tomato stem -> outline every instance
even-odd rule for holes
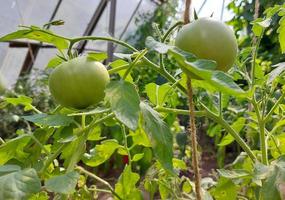
[[[251,102],[255,111],[257,118],[259,128],[259,132],[260,146],[262,157],[262,162],[264,165],[268,165],[268,158],[267,145],[267,141],[265,133],[265,125],[264,116],[262,115],[261,114],[258,104],[256,101],[255,97],[254,96]]]
[[[106,186],[108,187],[112,194],[118,198],[118,199],[122,200],[122,198],[117,194],[113,188],[108,182],[92,173],[79,166],[77,166],[76,169],[78,170],[82,173],[86,174],[86,175],[91,177],[100,182]]]
[[[126,152],[127,150],[128,158],[128,163],[131,169],[132,165],[132,159],[130,151],[128,147],[128,144],[126,131],[125,127],[122,123],[121,126],[121,127],[124,138],[124,145]]]
[[[182,21],[179,21],[177,22],[167,30],[167,31],[163,36],[161,42],[165,42],[166,40],[172,32],[174,30],[178,27],[184,24],[183,23]]]

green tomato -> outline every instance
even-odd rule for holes
[[[104,91],[107,84],[109,83],[110,79],[108,72],[104,65],[99,62],[88,60],[86,56],[81,56],[68,61],[61,64],[57,67],[54,70],[50,75],[49,80],[49,88],[52,95],[58,103],[65,107],[69,107],[79,109],[83,109],[87,107],[98,103],[103,100],[105,95]]]
[[[214,20],[210,18],[200,18],[187,25],[184,25],[177,35],[175,42],[175,46],[187,52],[189,52],[197,56],[197,58],[202,59],[214,60],[217,64],[217,69],[225,72],[229,70],[233,65],[235,61],[237,54],[238,47],[236,39],[233,31],[223,22]]]

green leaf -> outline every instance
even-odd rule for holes
[[[176,159],[178,158],[173,158],[173,164],[174,168],[183,170],[187,170],[187,168],[186,163],[182,160]]]
[[[164,121],[160,118],[159,113],[158,113],[145,103],[141,102],[140,105],[142,111],[143,121],[143,128],[150,138],[155,155],[163,167],[165,169],[170,172],[174,171],[173,170],[173,162],[172,164],[173,153],[172,148],[173,150],[173,136],[170,129]]]
[[[16,159],[20,161],[25,163],[28,154],[24,152],[23,148],[27,145],[31,138],[27,135],[21,135],[16,138],[12,139],[5,143],[0,146],[0,165],[2,165],[12,159]]]
[[[148,137],[145,132],[142,128],[139,128],[134,132],[131,131],[130,134],[132,136],[133,144],[136,145],[140,145],[146,147],[151,147],[151,143]]]
[[[143,200],[142,194],[141,193],[136,187],[136,183],[139,181],[140,177],[138,174],[131,171],[131,167],[127,165],[124,170],[122,174],[120,176],[118,181],[115,186],[115,191],[122,199],[127,200]],[[119,198],[114,198],[117,199]]]
[[[220,176],[230,179],[244,178],[248,177],[247,178],[251,176],[251,175],[247,170],[239,169],[229,170],[223,169],[219,169],[217,170],[220,175]]]
[[[269,200],[279,200],[284,199],[285,195],[284,189],[285,185],[285,157],[283,156],[282,156],[270,166],[270,170],[268,170],[266,178],[262,185],[261,192],[263,196],[264,199]]]
[[[103,163],[110,158],[113,153],[119,148],[122,147],[116,140],[111,139],[109,140],[102,141],[100,145],[96,145],[95,148],[94,148],[90,150],[90,154],[85,153],[83,158],[83,162],[87,165],[93,167],[97,166]]]
[[[232,125],[232,127],[238,134],[241,131],[245,124],[246,120],[244,117],[242,117],[238,118]],[[218,145],[219,146],[225,146],[231,144],[234,140],[233,136],[229,134],[228,134],[224,137],[223,137],[221,141]]]
[[[114,61],[109,64],[112,68],[115,68],[120,67],[125,65],[129,65],[130,64],[126,61],[121,59],[118,59]]]
[[[89,52],[87,58],[88,60],[95,61],[103,61],[108,58],[107,53],[105,52]]]
[[[211,194],[214,196],[215,200],[222,200],[237,199],[237,186],[229,179],[224,178],[220,178],[215,188],[211,190]]]
[[[173,48],[173,46],[170,46],[160,42],[156,41],[153,37],[149,36],[146,39],[146,47],[150,48],[149,49],[157,51],[159,53],[163,54],[167,53],[169,49]]]
[[[39,178],[38,177],[36,170],[32,168],[28,168],[30,169],[26,169],[9,173],[4,175],[0,176],[0,199],[6,200],[10,200],[27,199],[28,196],[34,193],[36,193],[40,191],[41,187],[41,183]]]
[[[198,59],[194,61],[190,61],[187,57],[183,56],[187,53],[182,53],[174,49],[172,49],[168,51],[178,63],[182,69],[184,71],[187,73],[191,73],[199,77],[204,80],[209,84],[213,86],[216,90],[222,92],[240,97],[246,97],[247,93],[240,88],[234,81],[230,76],[223,72],[222,71],[214,70],[216,67],[216,63],[213,61],[201,59]],[[191,58],[191,55],[188,56]]]
[[[167,83],[162,85],[157,85],[154,83],[150,83],[146,85],[145,90],[146,93],[149,98],[150,102],[154,104],[154,105],[158,105],[163,106],[166,102],[170,102],[172,106],[176,106],[178,101],[178,96],[176,92],[173,93],[174,89]]]
[[[40,192],[36,194],[33,194],[31,197],[30,196],[28,200],[49,200],[49,197],[47,192],[43,191]]]
[[[57,193],[66,194],[70,194],[75,191],[74,190],[75,188],[80,175],[80,174],[74,171],[73,171],[65,174],[53,177],[45,181],[45,186],[48,191]]]
[[[21,105],[24,106],[24,110],[27,111],[28,111],[33,109],[32,102],[33,101],[32,98],[22,95],[19,96],[15,98],[4,98],[4,99],[6,102],[11,104],[15,106]]]
[[[124,66],[125,69],[121,69],[121,70],[117,72],[120,76],[121,77],[123,77],[128,68],[129,66],[130,68],[130,64],[126,61],[121,59],[118,59],[116,60],[111,63],[110,64],[110,65],[113,69]],[[133,81],[131,74],[129,73],[126,78],[125,80],[127,80],[127,81],[132,83]]]
[[[137,162],[138,161],[144,157],[144,153],[138,153],[140,154],[135,154],[132,159],[133,162]]]
[[[11,33],[0,38],[0,42],[9,41],[17,39],[29,39],[47,43],[55,45],[58,49],[65,49],[68,47],[69,43],[70,42],[66,39],[60,36],[56,35],[49,30],[44,30],[38,27],[32,26],[30,27],[25,27],[25,29],[19,30],[15,32]]]
[[[21,117],[28,121],[32,122],[41,126],[54,126],[52,127],[59,126],[67,126],[73,123],[73,119],[74,118],[59,114],[53,115],[49,115],[42,113],[43,114],[38,114],[26,116]]]
[[[46,67],[47,68],[54,68],[58,66],[59,65],[65,61],[61,58],[57,56],[55,57],[50,60],[49,61]]]
[[[139,114],[140,109],[139,105],[140,101],[139,96],[133,84],[125,81],[111,81],[107,86],[106,91],[105,89],[106,95],[106,100],[110,102],[112,111],[113,111],[117,119],[119,120],[129,128],[132,130],[136,130],[138,126]]]
[[[253,26],[252,31],[253,29],[253,34],[254,32],[255,36],[259,37],[261,36],[264,29],[270,26],[271,20],[272,19],[268,18],[264,20],[260,18],[256,19],[256,20],[252,22]]]
[[[12,165],[6,164],[8,165],[4,165],[0,166],[0,176],[2,176],[9,173],[19,171],[21,170],[21,167],[17,165]]]
[[[230,144],[235,140],[233,136],[231,134],[227,134],[227,135],[223,137],[221,141],[218,145],[219,146],[226,146]]]
[[[92,129],[88,135],[88,140],[91,141],[96,141],[104,139],[106,137],[101,137],[101,128],[100,126],[96,126],[96,127]]]

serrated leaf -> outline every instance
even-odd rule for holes
[[[247,177],[247,178],[251,176],[251,175],[247,170],[239,169],[229,170],[223,169],[219,169],[217,170],[220,175],[221,176],[222,176],[229,179],[243,178]]]
[[[49,200],[49,197],[47,192],[43,191],[40,192],[36,194],[33,194],[31,197],[30,196],[28,200]]]
[[[4,165],[0,166],[0,176],[2,176],[9,173],[19,171],[21,170],[21,167],[17,165],[12,165],[6,164],[8,165]]]
[[[9,161],[9,160],[14,159],[18,160],[23,163],[28,155],[23,149],[29,143],[30,139],[31,138],[27,135],[22,135],[20,136],[19,136],[6,142],[0,146],[0,165],[2,165]]]
[[[139,114],[140,109],[139,105],[140,101],[139,96],[136,90],[134,85],[132,83],[124,81],[120,80],[122,81],[111,81],[107,86],[106,91],[105,89],[106,97],[105,95],[106,100],[110,102],[112,111],[113,111],[117,119],[119,120],[129,128],[132,130],[136,130],[138,126]]]
[[[211,190],[211,193],[216,200],[223,200],[236,199],[237,197],[237,186],[229,179],[224,178],[220,178],[215,188]]]
[[[110,158],[113,153],[119,148],[122,147],[116,140],[104,140],[106,141],[102,141],[100,145],[96,145],[95,148],[94,148],[90,150],[90,154],[85,153],[83,158],[83,162],[87,165],[93,167],[97,166],[103,163]]]
[[[130,134],[132,136],[133,144],[136,145],[140,145],[146,147],[151,147],[151,143],[148,137],[145,132],[142,128],[139,128],[134,132],[131,131]]]
[[[178,63],[181,68],[187,73],[191,73],[199,77],[204,80],[208,83],[212,85],[216,90],[222,92],[240,97],[246,97],[247,93],[240,88],[234,81],[230,76],[223,72],[222,71],[214,70],[216,67],[216,63],[213,61],[201,59],[198,59],[194,61],[186,61],[189,59],[183,55],[187,53],[185,51],[184,54],[183,54],[178,51],[174,49],[172,49],[168,51]]]
[[[96,141],[104,139],[106,137],[101,137],[101,128],[100,126],[96,126],[96,127],[92,129],[88,135],[88,140],[91,141]]]
[[[47,68],[54,68],[58,66],[59,65],[64,62],[64,60],[57,56],[55,57],[50,60],[49,61],[46,67]]]
[[[176,159],[178,158],[173,158],[173,164],[174,168],[182,170],[187,170],[187,166],[185,162],[182,160]]]
[[[87,59],[93,61],[103,61],[108,58],[108,56],[106,52],[89,52],[87,56]]]
[[[53,115],[49,115],[42,113],[43,114],[38,114],[26,116],[21,116],[26,120],[42,126],[53,126],[51,127],[60,126],[67,126],[73,123],[73,118],[68,116],[59,114]]]
[[[238,118],[232,125],[231,124],[232,128],[237,132],[235,133],[240,133],[240,132],[245,125],[246,119],[243,117]],[[230,134],[228,134],[224,137],[223,137],[221,141],[218,145],[219,146],[225,146],[230,144],[235,140],[233,136]]]
[[[14,172],[1,176],[0,177],[0,199],[6,200],[27,199],[28,196],[34,193],[36,193],[40,191],[41,187],[41,183],[39,178],[38,177],[36,170],[32,168],[28,168],[30,169],[26,169]]]
[[[252,22],[253,26],[252,31],[253,29],[253,34],[254,32],[255,36],[259,37],[261,36],[264,29],[270,26],[271,20],[272,19],[268,18],[264,20],[260,18],[256,19],[256,20]]]
[[[270,170],[266,173],[268,173],[265,180],[264,181],[262,186],[261,191],[262,194],[264,199],[269,200],[279,200],[284,199],[285,193],[283,187],[284,189],[285,183],[285,157],[283,156],[282,156],[277,160],[270,166]]]
[[[118,59],[114,61],[109,64],[112,68],[115,68],[120,67],[125,65],[129,65],[130,64],[126,61],[121,59]]]
[[[144,153],[138,153],[140,154],[135,154],[132,159],[133,162],[136,162],[140,160],[144,157]]]
[[[174,171],[173,170],[173,162],[172,164],[173,152],[172,150],[173,146],[173,136],[170,130],[170,129],[164,121],[160,118],[159,113],[158,113],[145,103],[141,102],[140,105],[142,111],[143,121],[143,127],[145,131],[148,135],[150,139],[155,155],[158,160],[163,167],[165,169],[170,172]]]
[[[143,200],[143,198],[140,191],[136,188],[136,183],[139,181],[140,177],[138,174],[131,171],[131,167],[127,165],[122,173],[119,178],[118,181],[115,186],[115,191],[122,199],[127,200]],[[118,199],[117,197],[114,199]]]
[[[48,191],[57,193],[66,194],[70,194],[73,192],[74,192],[76,185],[80,175],[79,174],[78,172],[73,171],[62,175],[52,177],[46,181],[45,182],[45,186]]]
[[[154,83],[150,83],[145,86],[145,92],[146,92],[148,97],[149,97],[150,102],[154,104],[154,105],[158,105],[163,106],[166,102],[170,102],[172,106],[177,106],[174,104],[177,104],[178,100],[178,96],[176,92],[174,93],[173,94],[173,89],[168,83],[161,85],[157,85]]]
[[[169,49],[173,48],[173,46],[170,46],[160,42],[156,41],[153,37],[149,36],[146,39],[146,47],[150,48],[149,49],[157,51],[159,53],[163,54],[167,53]]]
[[[18,39],[29,39],[47,43],[55,45],[58,49],[65,49],[68,47],[69,41],[66,39],[60,36],[58,36],[54,34],[49,30],[44,30],[38,27],[32,26],[30,27],[25,27],[25,29],[16,31],[16,32],[11,33],[0,38],[0,42],[8,41]]]
[[[4,99],[6,102],[15,106],[21,105],[24,106],[24,110],[27,111],[32,110],[32,100],[33,102],[32,98],[22,95],[19,96],[15,98],[4,98]]]

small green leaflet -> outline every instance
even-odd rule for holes
[[[90,154],[85,153],[83,159],[83,161],[86,165],[94,167],[99,165],[103,163],[110,158],[113,153],[119,148],[123,148],[116,140],[113,139],[102,141],[100,145],[96,145],[95,148],[91,149]]]
[[[9,41],[17,39],[29,39],[41,42],[43,42],[55,45],[58,49],[67,49],[69,44],[69,41],[65,38],[61,36],[55,34],[49,30],[45,30],[35,26],[31,26],[29,27],[21,27],[24,29],[19,30],[4,36],[0,38],[0,42]]]
[[[15,98],[6,98],[4,99],[6,102],[11,104],[15,106],[21,105],[24,106],[24,110],[27,111],[31,110],[33,109],[32,102],[33,101],[32,98],[22,95],[19,96]]]
[[[0,165],[2,165],[12,159],[15,159],[21,162],[21,161],[24,162],[28,155],[28,153],[24,152],[24,149],[25,147],[29,142],[31,138],[27,135],[21,135],[19,136],[6,142],[0,146]]]
[[[123,172],[120,176],[118,181],[115,186],[115,191],[122,199],[127,200],[143,200],[143,198],[141,192],[136,188],[136,184],[139,180],[140,178],[139,174],[133,172],[132,173],[130,165],[129,167],[127,164]],[[119,198],[115,198],[116,200]]]
[[[236,133],[240,133],[240,132],[245,125],[246,119],[247,118],[241,117],[239,118],[231,125],[232,127],[236,132]],[[219,146],[226,146],[230,144],[234,141],[234,137],[231,134],[227,134],[227,135],[223,137],[221,141],[218,145]]]
[[[74,118],[63,115],[58,114],[54,115],[49,115],[42,113],[43,114],[38,114],[26,116],[21,117],[24,118],[26,120],[42,126],[53,126],[51,127],[60,126],[67,126],[73,123],[73,119]]]
[[[162,54],[163,54],[167,53],[170,48],[175,48],[172,46],[170,46],[166,44],[156,41],[153,37],[149,36],[146,38],[146,42],[145,42],[147,47],[150,49],[152,49]]]
[[[71,194],[74,190],[76,185],[79,178],[79,173],[73,171],[65,174],[53,177],[45,181],[45,186],[48,191],[57,193],[66,194]]]
[[[65,61],[61,58],[57,56],[55,57],[50,60],[49,61],[46,67],[47,68],[54,68],[58,66],[59,65]]]
[[[95,61],[103,61],[108,58],[107,53],[103,52],[89,52],[87,58],[88,60]]]
[[[249,178],[251,175],[248,171],[240,169],[228,170],[223,169],[219,169],[217,170],[220,175],[221,176],[222,176],[229,179],[244,178]]]

